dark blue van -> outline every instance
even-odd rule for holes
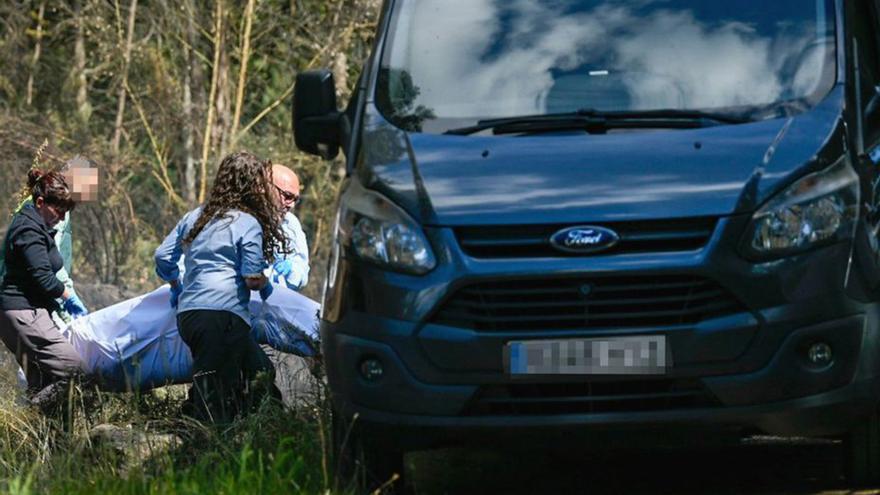
[[[374,48],[347,109],[338,112],[332,75],[326,70],[298,74],[294,106],[295,141],[302,150],[330,158],[343,148],[348,172],[340,200],[322,314],[322,343],[339,426],[338,444],[357,450],[369,471],[380,478],[399,468],[403,451],[497,435],[523,438],[530,433],[705,428],[717,431],[845,438],[850,471],[856,484],[880,478],[880,118],[880,0],[631,0],[386,0]]]

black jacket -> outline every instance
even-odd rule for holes
[[[0,307],[4,310],[13,310],[43,308],[50,310],[57,309],[56,298],[60,298],[66,288],[55,274],[63,267],[63,260],[54,240],[55,230],[50,230],[33,205],[29,203],[14,217],[9,227],[5,241],[5,255],[6,275],[0,288]]]

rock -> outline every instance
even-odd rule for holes
[[[322,380],[314,376],[311,370],[312,364],[309,359],[286,353],[280,352],[263,344],[263,349],[272,362],[275,369],[275,384],[281,392],[283,402],[288,407],[293,409],[307,407],[312,407],[320,404],[325,394],[325,385]]]
[[[120,466],[124,472],[140,466],[146,461],[152,457],[160,456],[180,446],[182,442],[178,436],[172,434],[152,433],[133,430],[130,425],[125,427],[109,424],[101,424],[92,428],[89,433],[89,438],[94,448],[110,450],[119,456]]]

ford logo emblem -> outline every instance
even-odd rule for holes
[[[596,226],[578,226],[563,229],[553,234],[550,238],[551,245],[558,250],[570,253],[592,253],[608,249],[616,245],[620,238],[617,233],[609,229]]]

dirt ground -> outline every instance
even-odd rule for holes
[[[880,494],[880,487],[851,491],[843,479],[840,443],[829,440],[785,439],[770,437],[751,437],[736,444],[725,446],[655,450],[647,449],[599,453],[584,453],[567,449],[563,451],[548,448],[495,451],[487,450],[443,450],[410,454],[407,459],[407,474],[417,494],[482,494],[493,493],[516,494],[671,494]]]

